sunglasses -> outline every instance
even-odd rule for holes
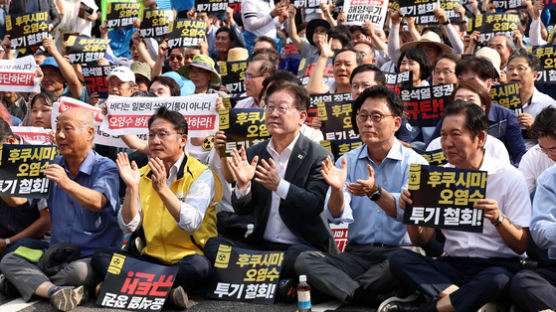
[[[173,61],[175,59],[177,59],[179,61],[183,60],[183,56],[179,55],[171,55],[170,54],[169,59]]]

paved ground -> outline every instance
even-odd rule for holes
[[[279,303],[272,305],[260,305],[222,301],[210,300],[202,298],[192,298],[199,303],[187,311],[193,312],[210,311],[220,312],[229,311],[253,312],[258,311],[272,312],[285,311],[296,311],[296,304],[291,304]],[[35,301],[30,305],[19,299],[8,300],[4,296],[0,295],[0,312],[14,312],[18,311],[25,312],[47,312],[55,311],[46,300],[41,300]],[[375,309],[367,308],[360,306],[340,306],[340,302],[328,302],[322,304],[314,305],[312,311],[315,312],[333,311],[356,312],[375,312]],[[81,312],[90,312],[94,311],[111,312],[119,312],[123,310],[101,308],[95,304],[91,298],[85,305],[80,306],[72,311]],[[177,310],[169,310],[164,310],[174,312]]]

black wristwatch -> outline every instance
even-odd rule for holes
[[[503,221],[505,217],[504,218],[504,214],[500,213],[497,221],[494,223],[493,224],[494,227],[498,227]]]
[[[377,190],[370,195],[368,195],[369,199],[373,201],[376,201],[380,199],[382,194],[382,190],[381,186],[377,184],[378,188]]]
[[[450,21],[449,20],[443,23],[440,24],[445,25],[451,24],[450,23]]]

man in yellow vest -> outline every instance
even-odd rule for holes
[[[205,286],[212,271],[211,262],[204,256],[203,249],[207,239],[217,236],[216,223],[216,203],[222,198],[222,188],[219,179],[207,167],[184,151],[187,140],[187,123],[180,113],[162,107],[148,120],[148,146],[151,158],[147,166],[139,169],[134,161],[130,164],[126,153],[120,153],[116,161],[122,179],[127,186],[123,206],[118,216],[118,222],[123,232],[134,232],[142,226],[145,240],[145,247],[137,254],[128,251],[127,254],[145,261],[166,265],[174,265],[179,268],[169,300],[178,308],[183,309],[189,305],[186,292]],[[93,268],[104,277],[114,250],[100,250],[93,257]]]

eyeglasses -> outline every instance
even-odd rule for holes
[[[246,80],[250,80],[256,78],[264,76],[262,75],[255,75],[244,72],[243,75],[243,79]]]
[[[537,145],[537,150],[542,152],[546,154],[547,155],[556,156],[556,147],[550,148],[549,149],[538,146]]]
[[[274,106],[265,105],[264,109],[266,113],[270,114],[274,112],[275,111],[277,111],[280,115],[285,114],[289,111],[290,107],[286,105]]]
[[[174,61],[172,60],[177,59],[178,61],[182,61],[183,59],[184,58],[180,55],[170,55],[169,57],[169,61],[170,60]]]
[[[164,140],[166,139],[171,135],[175,133],[163,130],[162,131],[154,132],[149,132],[147,136],[148,138],[148,140],[154,140],[157,136],[160,140]],[[181,135],[181,133],[177,132],[175,132],[176,134]]]
[[[357,113],[356,118],[357,121],[361,123],[364,123],[370,118],[372,122],[376,124],[380,123],[383,119],[384,117],[395,116],[397,115],[384,115],[380,113],[364,114],[366,113]]]

